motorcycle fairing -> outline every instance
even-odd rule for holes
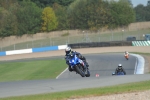
[[[79,64],[82,64],[84,67],[84,64],[82,60],[80,59],[75,55],[69,59],[69,64],[72,66]]]
[[[118,72],[117,75],[124,75],[124,73],[122,72]]]

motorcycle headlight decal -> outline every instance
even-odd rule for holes
[[[80,64],[82,64],[84,67],[84,62],[81,60],[79,60]]]
[[[83,61],[81,60],[78,61],[81,63],[83,63]]]
[[[69,62],[70,63],[71,63],[70,59]]]

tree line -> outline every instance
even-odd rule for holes
[[[112,1],[102,0],[0,0],[0,37],[5,37],[13,35],[20,36],[21,36],[25,34],[35,34],[39,32],[48,32],[56,30],[78,29],[86,29],[95,30],[95,31],[105,27],[107,29],[115,29],[113,28],[128,26],[130,23],[135,22],[144,21],[148,21],[150,20],[149,16],[150,12],[150,5],[147,6],[139,5],[137,7],[133,8],[131,4],[130,0],[122,0],[116,1],[110,0]]]

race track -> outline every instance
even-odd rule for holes
[[[90,66],[89,68],[91,73],[91,77],[95,77],[96,74],[99,74],[100,78],[102,76],[108,76],[112,75],[112,74],[115,70],[118,65],[118,64],[122,64],[123,66],[126,70],[127,75],[133,75],[134,73],[135,66],[136,62],[136,58],[132,56],[130,56],[130,60],[126,60],[123,55],[122,53],[109,53],[107,54],[93,54],[85,55]],[[76,75],[76,73],[74,72],[69,72],[68,70],[66,71],[62,74],[59,77],[58,75],[58,79],[63,78],[74,78],[81,77],[80,75]]]
[[[85,88],[89,88],[107,86],[114,85],[132,82],[136,82],[146,80],[150,80],[150,76],[149,74],[145,75],[134,75],[133,76],[136,63],[136,57],[132,56],[129,57],[131,58],[127,61],[123,56],[121,53],[107,53],[102,54],[86,54],[85,57],[86,57],[88,62],[89,62],[90,67],[91,77],[82,78],[80,75],[73,73],[69,72],[68,70],[64,71],[61,75],[56,78],[58,79],[44,80],[38,80],[28,81],[8,82],[1,82],[0,85],[0,95],[1,99],[3,97],[15,96],[26,95],[36,94],[47,93],[55,92],[69,90],[73,90]],[[119,63],[121,63],[126,71],[128,75],[124,76],[114,76],[110,75],[112,74]],[[99,74],[100,75],[99,77],[95,77],[95,74]]]

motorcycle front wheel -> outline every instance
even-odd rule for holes
[[[75,66],[75,68],[76,72],[82,76],[83,77],[85,77],[85,72],[84,74],[83,70],[80,69],[79,66]]]
[[[90,77],[90,72],[87,68],[87,74],[84,76],[89,77]]]

